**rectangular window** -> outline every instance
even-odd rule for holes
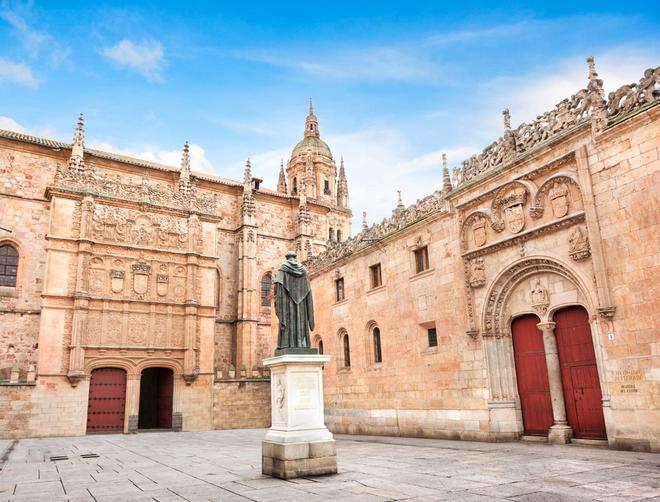
[[[427,331],[429,348],[430,347],[437,347],[437,333],[436,328],[429,328]]]
[[[326,180],[324,180],[324,194],[329,195],[331,194],[330,189],[329,182],[326,178]]]
[[[427,245],[418,249],[414,250],[416,273],[419,273],[429,269],[429,263],[428,250]]]
[[[344,300],[345,298],[344,285],[344,278],[340,278],[335,281],[336,291],[336,301],[339,302]]]
[[[375,288],[382,285],[382,280],[381,267],[380,263],[370,266],[371,288]]]

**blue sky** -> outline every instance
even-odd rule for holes
[[[415,2],[113,2],[0,2],[0,126],[70,142],[78,112],[86,114],[87,145],[178,165],[182,145],[187,139],[193,146],[193,168],[240,180],[244,159],[251,157],[255,172],[274,188],[281,157],[286,159],[302,134],[309,96],[313,96],[321,133],[336,157],[345,156],[352,207],[358,218],[365,209],[371,222],[389,214],[396,202],[396,190],[401,189],[406,205],[440,187],[442,151],[456,165],[501,135],[501,109],[510,108],[514,126],[538,115],[586,84],[586,56],[593,54],[607,90],[639,79],[645,68],[660,64],[660,8],[653,2]]]

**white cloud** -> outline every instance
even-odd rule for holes
[[[121,67],[132,69],[137,71],[150,81],[162,81],[162,67],[164,63],[164,50],[162,44],[156,40],[149,40],[138,43],[133,42],[127,39],[123,39],[114,46],[104,48],[101,53],[107,58]]]
[[[399,44],[373,46],[359,49],[353,47],[345,50],[325,51],[320,54],[315,52],[311,58],[304,51],[285,53],[274,52],[270,50],[251,50],[235,53],[233,57],[288,68],[315,76],[337,79],[347,79],[413,81],[424,79],[437,73],[437,65],[429,59],[428,54],[413,45]]]
[[[0,129],[9,130],[25,134],[29,134],[28,133],[27,129],[13,119],[9,117],[4,116],[0,116]]]
[[[150,146],[143,146],[124,148],[117,147],[111,142],[104,140],[100,140],[90,139],[86,144],[87,147],[107,152],[109,152],[159,163],[178,168],[181,163],[182,149],[176,150],[165,150]],[[194,143],[189,145],[191,168],[194,171],[209,173],[213,173],[214,171],[212,164],[207,158],[203,147]]]
[[[503,108],[510,108],[513,126],[523,122],[528,122],[544,112],[553,109],[555,105],[563,99],[568,98],[588,84],[588,71],[585,57],[572,57],[553,63],[547,63],[524,74],[493,79],[484,86],[482,96],[490,101],[491,115],[499,113]],[[604,83],[606,94],[627,83],[638,82],[646,68],[657,66],[657,53],[647,48],[629,45],[614,48],[594,54],[597,72]],[[497,118],[498,133],[501,134],[501,119]]]
[[[16,3],[14,8],[10,8],[8,3],[3,3],[0,9],[0,18],[7,22],[12,28],[31,57],[37,58],[44,49],[49,54],[51,63],[56,66],[60,64],[67,58],[71,51],[69,47],[64,47],[47,31],[36,28],[29,23],[27,19],[31,17],[31,12],[32,2],[28,2],[24,4]]]
[[[441,150],[433,150],[416,155],[402,130],[385,124],[373,124],[350,133],[325,137],[338,165],[343,154],[349,187],[350,204],[354,213],[353,230],[359,231],[363,211],[367,211],[370,224],[390,215],[396,204],[397,198],[396,190],[401,190],[406,206],[442,187],[442,152],[447,154],[450,165],[466,158],[475,151],[475,147],[458,146]],[[264,179],[264,187],[275,189],[281,158],[286,163],[291,153],[291,145],[262,153],[250,158],[254,175]],[[242,162],[232,166],[228,176],[239,180],[243,167]]]
[[[24,63],[18,63],[0,58],[0,84],[6,82],[36,88],[38,87],[38,81],[34,76],[30,67]]]

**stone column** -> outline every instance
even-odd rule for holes
[[[566,417],[566,412],[556,340],[554,332],[555,326],[555,322],[542,322],[537,325],[538,329],[542,331],[546,360],[554,423],[550,428],[548,435],[548,443],[564,444],[569,442],[573,433],[572,429],[568,424]]]
[[[138,429],[139,409],[141,374],[129,373],[128,372],[126,386],[126,408],[125,408],[128,419],[125,423],[124,433],[136,433]]]

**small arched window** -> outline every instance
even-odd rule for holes
[[[343,348],[344,358],[343,362],[345,368],[350,368],[351,364],[350,357],[350,345],[348,333],[343,336]]]
[[[372,331],[373,344],[374,356],[374,363],[382,363],[381,341],[380,334],[380,330],[378,327],[374,327]]]
[[[272,276],[271,272],[267,272],[263,277],[261,281],[261,306],[271,306],[271,296]]]
[[[324,354],[324,349],[323,342],[324,341],[320,340],[318,342],[318,353],[322,355]]]
[[[342,234],[340,229],[337,229],[336,234],[336,238],[338,242],[341,242],[342,238]]]
[[[334,229],[331,227],[330,226],[328,233],[328,237],[329,241],[333,241],[334,239]]]
[[[10,244],[6,243],[4,244],[0,244],[0,287],[16,287],[17,280],[18,258],[18,252],[15,247]]]

